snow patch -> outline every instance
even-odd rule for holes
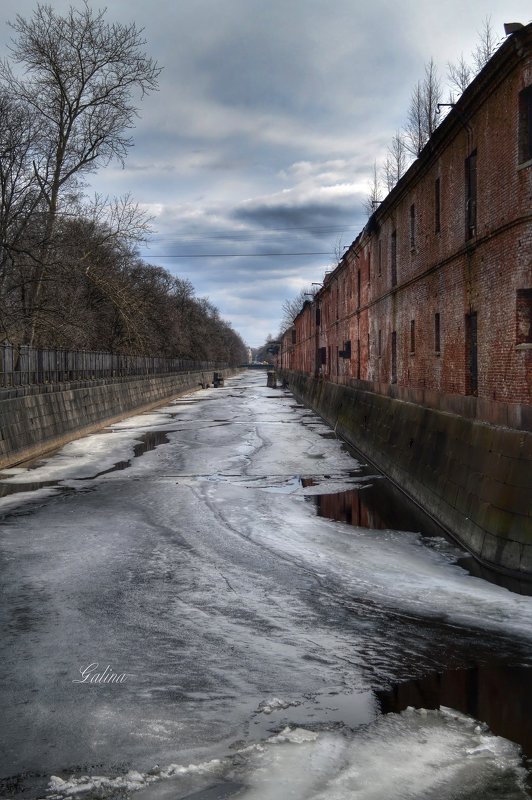
[[[268,701],[263,701],[259,704],[258,711],[259,713],[270,714],[275,711],[280,710],[284,710],[290,707],[294,707],[300,705],[299,701],[285,701],[279,698],[274,697],[274,698]]]
[[[452,800],[457,797],[481,797],[485,800],[524,800],[528,797],[525,786],[526,772],[522,765],[519,747],[505,739],[495,736],[474,720],[451,709],[431,710],[409,708],[399,714],[389,714],[350,733],[336,730],[314,731],[298,727],[288,727],[259,743],[243,747],[227,757],[189,765],[172,764],[164,769],[158,767],[144,774],[131,769],[126,775],[115,777],[89,776],[73,777],[67,780],[53,776],[48,787],[47,800],[59,800],[91,793],[103,798],[114,797],[117,790],[137,790],[159,781],[197,775],[201,777],[198,788],[205,788],[205,775],[215,780],[236,781],[244,787],[238,794],[239,800],[277,800],[282,796],[297,800],[432,800]],[[276,706],[278,697],[269,702]],[[179,792],[179,783],[175,788],[176,797]]]

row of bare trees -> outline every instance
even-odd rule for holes
[[[158,88],[159,65],[146,55],[142,32],[133,24],[108,23],[104,11],[94,11],[87,2],[61,16],[50,5],[39,5],[28,20],[18,14],[11,26],[13,34],[9,57],[0,63],[0,338],[16,344],[60,346],[157,353],[209,360],[243,360],[244,344],[208,301],[196,298],[190,284],[140,260],[136,248],[149,232],[149,220],[132,198],[87,200],[84,191],[88,175],[114,159],[123,162],[132,143],[131,134],[140,98]]]
[[[451,106],[492,56],[498,46],[491,23],[490,17],[486,17],[479,33],[477,43],[468,62],[462,53],[456,63],[447,63],[447,75],[448,93],[444,102],[444,86],[433,58],[425,66],[424,76],[413,88],[404,126],[396,131],[387,149],[381,169],[374,163],[368,194],[365,204],[366,212],[370,215],[386,193],[392,190],[413,160],[417,158],[437,127],[441,118],[441,104],[445,103],[446,109]]]

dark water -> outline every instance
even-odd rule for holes
[[[314,495],[308,498],[316,506],[316,515],[353,526],[375,530],[394,530],[419,532],[428,537],[438,536],[456,544],[450,535],[435,520],[430,517],[389,480],[374,468],[364,464],[364,456],[345,443],[343,448],[364,465],[358,471],[350,473],[350,477],[359,477],[367,479],[362,485],[346,491],[333,494]],[[481,564],[471,555],[464,553],[463,557],[456,562],[472,575],[521,595],[532,596],[532,580],[525,580],[498,572]],[[336,434],[332,431],[321,435],[327,438],[337,438]],[[312,485],[312,481],[302,481],[303,485]]]
[[[442,706],[453,708],[487,724],[493,733],[518,743],[527,759],[532,757],[532,668],[526,667],[490,664],[492,665],[476,665],[466,669],[449,670],[430,674],[422,678],[398,684],[388,691],[376,693],[382,713],[399,712],[410,706],[417,708],[436,709]]]

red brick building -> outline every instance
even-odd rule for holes
[[[519,428],[531,428],[532,364],[532,25],[527,25],[508,38],[451,109],[417,159],[376,210],[333,272],[327,275],[315,299],[307,303],[283,338],[280,356],[282,368],[291,370],[483,420]]]

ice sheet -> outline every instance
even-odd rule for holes
[[[214,782],[229,781],[243,785],[238,794],[239,800],[278,800],[282,796],[294,800],[449,800],[464,797],[486,800],[521,800],[527,797],[525,786],[526,774],[517,745],[494,735],[470,718],[448,709],[433,711],[410,709],[400,714],[389,714],[355,731],[325,730],[317,731],[289,726],[259,743],[240,748],[223,758],[195,764],[174,764],[145,773],[131,771],[115,778],[81,776],[68,779],[52,777],[47,792],[48,800],[79,796],[90,792],[102,797],[110,797],[119,789],[133,791],[167,781],[172,781],[173,796],[180,796],[180,780],[195,774],[199,776],[197,787],[207,788],[206,777]]]

